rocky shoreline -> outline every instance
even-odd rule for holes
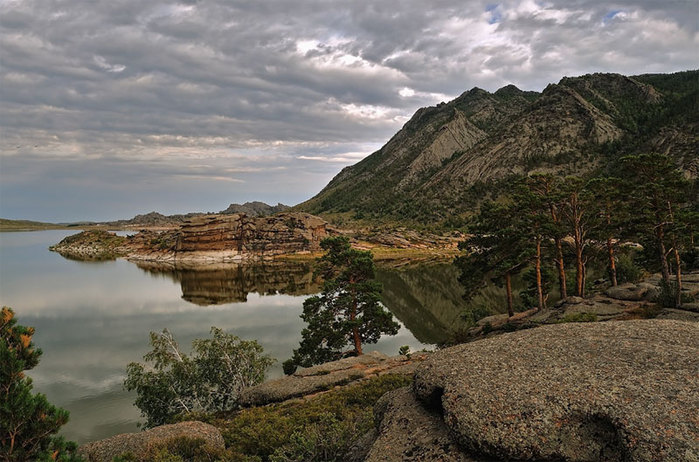
[[[159,229],[143,229],[133,235],[121,236],[103,229],[90,229],[64,239],[49,249],[69,259],[82,260],[107,260],[122,258],[141,264],[154,264],[173,269],[217,269],[228,265],[288,258],[312,259],[321,253],[320,243],[324,238],[335,235],[350,235],[354,247],[364,250],[372,250],[378,259],[392,262],[396,266],[416,261],[442,260],[454,257],[461,235],[447,236],[423,235],[404,229],[385,232],[367,230],[359,231],[340,230],[321,218],[306,213],[284,212],[268,217],[251,217],[244,214],[194,216],[175,228]]]

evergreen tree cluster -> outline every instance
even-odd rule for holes
[[[699,223],[699,205],[696,181],[689,180],[667,155],[656,154],[621,157],[617,166],[618,176],[605,175],[588,178],[571,176],[563,178],[547,174],[537,174],[515,180],[509,192],[492,201],[485,201],[477,214],[470,219],[467,228],[470,235],[460,246],[465,253],[455,260],[461,271],[460,281],[466,288],[466,298],[473,297],[489,280],[505,283],[509,316],[514,314],[511,278],[526,269],[525,279],[531,280],[531,297],[522,297],[540,310],[546,308],[551,279],[546,273],[556,273],[560,296],[565,299],[570,293],[583,298],[586,294],[588,263],[593,259],[605,261],[611,286],[619,284],[619,245],[624,242],[640,243],[643,247],[644,265],[647,270],[661,272],[663,290],[670,294],[665,304],[677,307],[682,305],[682,270],[696,266],[697,249],[695,240]],[[567,275],[572,272],[574,279],[570,282]]]
[[[77,454],[77,445],[55,435],[62,426],[67,423],[69,415],[67,411],[51,404],[43,394],[32,394],[32,380],[25,373],[38,365],[42,351],[33,344],[34,328],[18,324],[13,309],[3,306],[0,312],[0,461],[9,462],[39,461],[76,462],[82,460]]]

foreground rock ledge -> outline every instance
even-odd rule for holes
[[[170,439],[179,437],[198,438],[203,439],[210,448],[223,450],[225,446],[223,438],[219,430],[213,426],[199,421],[189,421],[176,424],[159,426],[143,432],[122,434],[109,438],[80,446],[79,452],[88,462],[111,462],[113,458],[129,451],[138,457],[146,453],[151,446],[163,443]]]
[[[366,460],[429,460],[419,455],[431,454],[425,446],[438,441],[448,454],[443,460],[480,460],[651,461],[699,461],[699,326],[695,323],[664,320],[552,325],[504,335],[443,350],[434,354],[417,368],[412,399],[403,392],[385,397],[379,417],[379,435]],[[437,429],[434,435],[421,434],[419,438],[405,438],[405,429],[393,423],[420,415],[443,422],[451,439],[448,449],[444,444],[445,433],[439,422],[422,425],[428,432]],[[382,450],[391,447],[390,455]]]

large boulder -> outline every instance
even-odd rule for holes
[[[381,441],[397,441],[391,450],[396,454],[409,449],[414,453],[434,441],[441,444],[445,431],[427,429],[420,442],[403,444],[401,439],[391,435],[392,422],[399,422],[425,410],[442,420],[454,444],[466,455],[503,460],[626,461],[699,461],[699,326],[695,323],[665,320],[638,320],[619,322],[551,325],[507,334],[438,351],[417,368],[413,392],[417,400],[410,406],[405,396],[386,397],[396,404],[382,404],[390,409],[405,409],[398,414],[383,412],[379,436],[372,450],[380,450]],[[373,460],[402,460],[398,455],[391,459],[368,459]],[[451,454],[447,460],[460,460]]]
[[[657,299],[659,291],[656,285],[646,282],[636,284],[632,283],[628,283],[608,288],[604,293],[609,297],[619,300],[640,301],[644,300],[649,301],[653,301]]]
[[[377,430],[378,436],[365,457],[365,462],[383,462],[398,461],[427,462],[431,461],[450,462],[478,462],[487,460],[482,458],[473,458],[465,454],[452,439],[449,433],[449,429],[442,419],[439,413],[419,405],[415,396],[408,387],[386,393],[375,405],[375,420],[381,424]]]
[[[137,457],[141,457],[151,448],[156,445],[162,444],[174,438],[185,437],[195,439],[203,439],[208,447],[214,450],[225,450],[225,444],[220,431],[214,426],[198,421],[188,421],[176,424],[159,426],[143,432],[121,434],[102,440],[85,444],[80,447],[79,452],[88,462],[111,462],[113,458],[127,452],[133,453]]]

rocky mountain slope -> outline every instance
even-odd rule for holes
[[[672,155],[688,174],[696,177],[699,170],[699,70],[671,74],[659,74],[628,77],[616,74],[595,74],[563,79],[557,84],[550,84],[542,93],[523,91],[510,84],[493,93],[475,87],[450,102],[419,110],[386,145],[357,164],[344,169],[317,195],[296,208],[316,214],[350,213],[356,218],[421,222],[446,222],[471,211],[485,195],[495,193],[513,176],[537,172],[553,172],[561,174],[583,174],[613,168],[614,161],[624,155],[652,151]]]
[[[289,206],[279,203],[274,206],[269,205],[263,202],[257,201],[247,202],[243,204],[232,203],[224,210],[218,213],[225,214],[234,214],[243,213],[249,216],[258,217],[269,216],[277,213],[284,212],[290,209]]]

